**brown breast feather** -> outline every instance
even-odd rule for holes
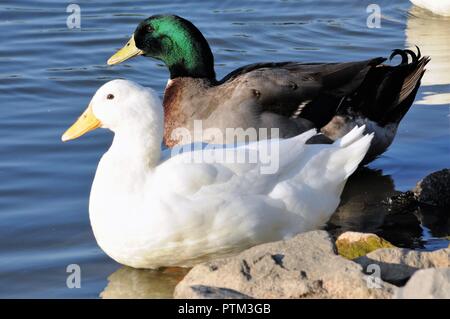
[[[176,79],[171,81],[166,88],[163,101],[164,113],[164,138],[163,140],[167,147],[173,147],[180,140],[171,138],[171,134],[174,129],[178,127],[182,127],[185,121],[184,117],[184,113],[182,109],[181,101],[183,88],[182,83]]]

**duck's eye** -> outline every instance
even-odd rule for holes
[[[155,30],[154,29],[151,25],[147,25],[146,27],[146,31],[149,33],[151,33]]]
[[[114,99],[114,95],[112,94],[108,94],[107,97],[108,100],[110,100]]]

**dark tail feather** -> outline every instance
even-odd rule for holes
[[[430,57],[421,57],[420,49],[417,47],[418,52],[417,55],[411,50],[404,50],[405,53],[411,56],[412,60],[409,64],[407,61],[391,68],[380,86],[378,97],[379,100],[384,102],[387,108],[382,119],[382,124],[397,123],[401,120],[408,111],[413,103],[425,71],[425,67],[430,60]]]
[[[397,100],[393,102],[385,120],[385,122],[390,123],[397,123],[401,121],[401,120],[408,111],[413,103],[421,83],[421,80],[425,72],[425,68],[426,64],[430,61],[430,57],[424,57],[420,58],[416,64],[405,78],[397,97]]]
[[[399,123],[400,121],[408,111],[413,103],[418,90],[424,73],[426,64],[430,61],[430,57],[421,57],[420,49],[417,47],[418,52],[417,54],[411,50],[401,50],[397,49],[391,54],[390,59],[397,55],[402,58],[402,62],[398,66],[380,65],[371,70],[360,89],[360,101],[359,105],[353,108],[366,117],[382,126],[392,123]]]

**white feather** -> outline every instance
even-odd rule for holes
[[[102,249],[118,262],[137,268],[156,268],[164,266],[191,266],[200,261],[232,254],[257,244],[288,238],[298,233],[322,227],[337,208],[343,187],[347,179],[356,169],[368,150],[373,135],[363,135],[364,127],[356,128],[332,145],[310,145],[304,143],[317,132],[313,130],[289,139],[262,141],[236,147],[229,146],[185,152],[171,157],[167,149],[163,158],[160,150],[163,121],[161,105],[154,92],[122,79],[106,83],[97,93],[92,100],[94,114],[101,120],[104,126],[114,131],[115,135],[111,148],[103,156],[98,166],[90,197],[90,217],[95,236]],[[197,151],[208,158],[220,158],[224,153],[233,155],[237,152],[243,152],[248,155],[259,155],[266,145],[279,145],[278,170],[272,174],[261,174],[262,163],[230,163],[226,162],[206,163],[190,163],[186,161]],[[114,94],[116,98],[114,108],[102,97],[108,93]]]

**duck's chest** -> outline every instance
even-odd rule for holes
[[[100,161],[97,169],[91,189],[89,204],[90,214],[101,216],[105,215],[109,218],[116,215],[118,216],[125,212],[131,213],[140,211],[148,182],[148,175],[146,171],[139,169],[139,163],[133,163],[131,157],[128,162],[112,160],[108,154],[105,154]]]
[[[101,248],[110,256],[120,262],[126,264],[127,258],[135,253],[147,239],[147,233],[151,234],[156,226],[152,219],[152,215],[148,205],[147,197],[149,197],[146,190],[145,175],[140,176],[131,172],[125,174],[124,169],[103,157],[99,164],[91,189],[89,204],[89,213],[91,225],[96,239]],[[134,165],[130,162],[130,166]]]
[[[211,143],[226,143],[226,138],[225,133],[227,129],[258,127],[254,108],[248,106],[253,104],[254,95],[248,89],[248,94],[244,94],[232,85],[223,85],[215,86],[203,79],[181,78],[177,78],[169,81],[166,87],[163,101],[164,109],[164,142],[168,147],[172,147],[178,144],[186,144],[201,141]]]
[[[218,106],[218,102],[213,92],[214,88],[209,85],[206,80],[189,78],[177,78],[168,81],[165,91],[163,103],[164,109],[164,142],[167,146],[171,147],[187,138],[186,135],[193,133],[195,121],[202,121],[204,124]]]

